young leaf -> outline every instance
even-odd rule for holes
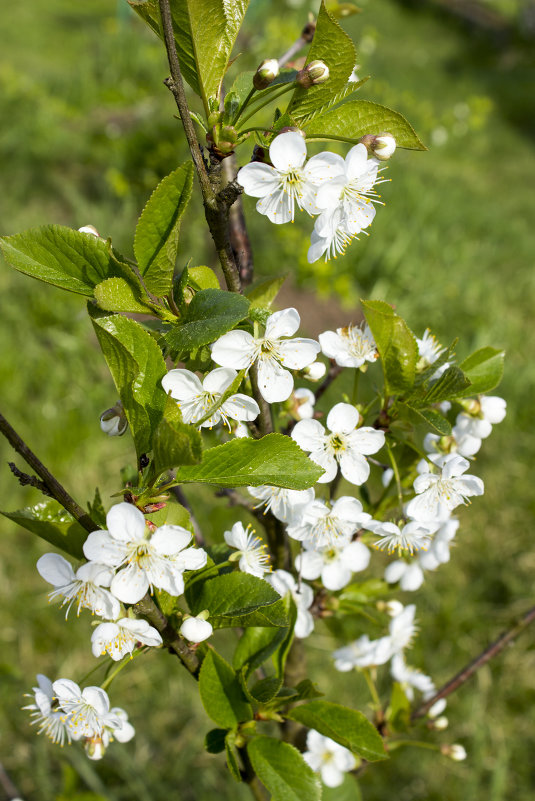
[[[270,676],[257,681],[251,688],[245,688],[248,695],[255,703],[265,704],[269,703],[278,693],[282,686],[283,681],[282,677]]]
[[[249,301],[241,295],[224,291],[219,289],[206,289],[196,293],[189,305],[186,318],[183,324],[173,327],[165,336],[165,340],[170,349],[177,354],[188,353],[201,346],[212,342],[230,330],[248,315]]]
[[[202,438],[196,427],[182,422],[180,411],[176,403],[172,399],[168,398],[163,418],[154,432],[153,443],[153,463],[155,474],[159,475],[163,472],[177,467],[181,465],[189,465],[198,464],[202,458]]]
[[[424,395],[418,402],[427,405],[457,398],[461,394],[471,386],[471,382],[459,367],[455,365],[450,365],[438,379],[429,385]]]
[[[247,297],[251,303],[251,310],[255,308],[269,308],[275,299],[283,284],[287,276],[283,275],[278,277],[265,280],[255,283],[246,293]]]
[[[220,753],[225,750],[225,738],[227,734],[227,729],[220,729],[216,728],[211,730],[206,734],[204,744],[206,751],[213,754]]]
[[[293,708],[286,716],[290,719],[300,722],[309,728],[313,729],[330,738],[369,761],[375,761],[388,758],[382,739],[377,730],[361,712],[336,704],[321,700],[314,700],[306,704]]]
[[[225,740],[225,748],[227,765],[232,776],[237,782],[241,782],[242,778],[238,762],[237,751],[235,744],[236,735],[233,731],[229,731],[226,735]]]
[[[327,11],[323,1],[318,16],[314,38],[307,56],[307,63],[317,60],[323,61],[329,67],[329,77],[326,82],[307,88],[297,87],[292,96],[288,109],[289,114],[301,124],[326,110],[339,101],[356,64],[357,56],[353,43],[334,18]]]
[[[122,257],[113,250],[108,243],[97,237],[57,225],[48,225],[32,229],[13,236],[0,237],[0,248],[7,262],[21,272],[68,291],[91,297],[96,286],[106,279],[113,277],[121,278],[132,287],[134,292],[141,291],[139,280],[129,266],[121,261]]]
[[[431,428],[433,432],[443,436],[447,436],[451,435],[451,425],[447,419],[440,413],[432,409],[413,408],[409,403],[397,403],[396,408],[402,418],[410,420],[414,425],[424,425],[428,428]]]
[[[144,303],[142,299],[142,295],[141,291],[137,292],[134,287],[123,278],[109,278],[97,285],[94,290],[94,296],[100,308],[105,311],[139,313],[149,313],[152,311],[150,301]]]
[[[463,397],[470,396],[487,392],[493,389],[500,383],[503,373],[504,358],[505,354],[504,351],[489,347],[485,347],[476,351],[461,363],[460,367],[472,384],[457,397]]]
[[[373,334],[381,358],[385,381],[386,390],[389,394],[405,392],[412,388],[415,378],[415,372],[418,355],[418,348],[415,336],[402,318],[397,315],[389,304],[382,301],[363,301],[362,303],[366,320]]]
[[[212,269],[203,265],[185,268],[187,271],[187,285],[192,286],[195,290],[216,289],[220,289],[219,281],[216,275]]]
[[[182,483],[200,482],[228,487],[269,485],[291,489],[306,489],[312,486],[322,474],[322,469],[311,461],[291,438],[276,433],[265,436],[258,440],[246,438],[233,440],[225,444],[204,451],[202,463],[198,466],[182,467],[177,471],[177,482]]]
[[[245,699],[237,676],[229,664],[213,649],[209,649],[203,661],[199,676],[199,691],[203,705],[208,715],[218,726],[228,729],[235,729],[240,722],[249,720],[252,716],[252,709]]]
[[[157,297],[163,297],[170,292],[177,253],[180,222],[191,195],[193,176],[193,162],[186,162],[163,179],[158,185],[149,199],[139,219],[136,229],[134,243],[134,251],[141,275],[148,290]]]
[[[267,609],[281,600],[279,594],[265,581],[249,574],[237,571],[232,573],[222,574],[203,582],[199,581],[188,587],[185,594],[188,605],[193,615],[199,614],[202,610],[209,609],[211,623],[216,627],[221,618],[242,618],[259,610],[266,613]]]
[[[362,136],[369,134],[390,133],[395,139],[398,147],[416,150],[427,150],[412,127],[402,114],[382,105],[366,100],[353,100],[315,117],[312,121],[305,122],[302,126],[306,133],[307,139],[320,139],[327,140],[331,137],[341,138],[345,141],[356,144]]]
[[[287,630],[283,628],[279,629],[275,629],[266,627],[250,627],[245,630],[236,647],[233,659],[233,665],[236,670],[243,669],[246,677],[248,677],[252,671],[259,667],[273,654],[286,638]]]
[[[89,308],[89,313],[99,342],[116,386],[132,432],[138,456],[151,450],[153,435],[162,418],[167,401],[167,397],[161,385],[161,380],[167,371],[160,349],[154,339],[135,321],[118,315],[108,316],[99,316],[95,309]]]
[[[54,499],[50,499],[27,508],[12,512],[0,512],[5,517],[45,540],[55,547],[78,559],[83,559],[82,547],[89,533]]]
[[[285,742],[266,736],[257,736],[247,744],[247,751],[253,767],[260,780],[271,794],[271,801],[317,801],[321,800],[321,787],[319,778],[306,763],[297,749]]]

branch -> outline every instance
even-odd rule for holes
[[[77,503],[30,449],[0,412],[0,431],[15,450],[37,474],[52,497],[56,500],[89,532],[98,530],[99,526],[93,521],[88,513],[81,507]]]
[[[8,466],[13,474],[18,480],[21,486],[32,486],[48,497],[52,497],[50,492],[43,482],[35,476],[29,475],[23,472],[12,462],[8,462]]]
[[[436,694],[413,712],[411,719],[414,720],[424,716],[437,701],[450,695],[475,674],[478,669],[499,653],[511,642],[531,623],[535,620],[535,606],[527,612],[514,627],[505,632],[450,680],[438,690]]]
[[[241,192],[238,193],[236,188],[237,193],[229,204],[229,223],[230,241],[235,258],[238,265],[239,273],[242,286],[248,286],[253,280],[253,255],[250,240],[248,235],[241,196]],[[236,162],[234,154],[223,162],[225,173],[228,183],[221,194],[235,186],[239,187],[233,177],[236,171]]]
[[[200,663],[198,657],[188,646],[185,641],[175,630],[150,596],[147,594],[138,602],[132,606],[134,612],[148,620],[159,632],[165,645],[175,652],[189,672],[196,678],[200,667]]]
[[[281,68],[287,64],[303,47],[312,42],[316,27],[316,21],[312,18],[305,26],[302,31],[300,36],[286,52],[278,59],[279,68]]]
[[[315,403],[319,400],[326,391],[330,385],[338,376],[343,369],[332,360],[326,377],[322,383],[318,388],[315,393]]]

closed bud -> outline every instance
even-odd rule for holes
[[[279,74],[279,65],[277,59],[265,59],[259,66],[253,78],[253,85],[256,90],[261,90],[267,87]]]
[[[428,717],[432,718],[436,718],[437,716],[441,715],[446,708],[447,702],[445,698],[441,698],[434,703],[430,708],[427,713]]]
[[[106,749],[101,738],[94,736],[96,737],[87,738],[85,741],[85,748],[86,754],[89,759],[96,761],[102,759],[105,753]]]
[[[128,426],[128,422],[121,402],[119,400],[115,406],[105,411],[100,417],[100,426],[102,431],[110,436],[122,436],[125,432]]]
[[[378,135],[365,135],[358,141],[365,145],[369,153],[377,159],[382,161],[387,160],[392,156],[396,149],[396,139],[390,134],[386,133],[382,133]]]
[[[446,756],[455,761],[462,761],[466,759],[467,753],[465,749],[462,745],[458,744],[454,744],[450,745],[445,744],[441,746],[441,753]]]
[[[311,364],[307,367],[302,370],[302,373],[304,377],[311,381],[318,381],[325,376],[326,370],[327,369],[325,363],[317,361]]]
[[[448,718],[444,716],[437,717],[432,723],[432,727],[436,730],[440,731],[444,730],[448,727],[449,723]]]
[[[297,75],[296,80],[297,83],[304,88],[309,88],[313,85],[325,83],[329,78],[330,73],[327,65],[323,61],[315,60],[306,65]]]
[[[185,619],[179,631],[182,636],[189,641],[195,643],[199,643],[205,640],[211,636],[213,632],[213,628],[211,624],[203,618],[202,614],[196,617],[189,617]]]

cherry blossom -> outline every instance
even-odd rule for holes
[[[61,606],[67,605],[65,618],[73,605],[77,605],[77,614],[79,615],[81,608],[87,608],[98,615],[108,619],[114,619],[120,616],[120,604],[108,589],[114,576],[114,571],[107,565],[94,562],[85,563],[74,573],[72,566],[64,557],[53,553],[48,553],[39,558],[37,565],[37,570],[44,579],[56,588],[49,595],[50,600],[62,596],[64,599]]]
[[[347,496],[342,496],[333,503],[332,507],[322,500],[315,500],[309,503],[302,512],[300,519],[288,526],[288,535],[292,538],[316,548],[346,545],[351,536],[372,517],[364,512],[360,500]]]
[[[379,356],[374,338],[368,325],[354,326],[350,324],[346,327],[336,329],[336,331],[326,331],[318,336],[322,351],[327,357],[334,359],[339,366],[358,368],[368,362],[373,363]]]
[[[93,656],[98,657],[107,652],[114,661],[119,661],[127,654],[132,654],[138,644],[157,647],[162,644],[162,638],[158,631],[146,621],[129,618],[123,618],[116,621],[99,624],[93,632],[91,639]]]
[[[308,611],[314,600],[314,593],[310,586],[302,582],[298,585],[296,581],[292,575],[286,571],[279,569],[269,574],[266,579],[283,598],[290,591],[297,608],[297,616],[294,630],[297,638],[306,638],[312,633],[314,626],[314,620],[311,613]]]
[[[213,627],[203,616],[188,616],[183,622],[179,630],[181,635],[190,642],[199,643],[209,638],[213,632]]]
[[[428,472],[418,475],[414,482],[416,497],[411,500],[406,507],[408,515],[418,521],[430,521],[439,517],[442,508],[451,511],[461,504],[467,503],[467,497],[483,495],[484,485],[480,478],[470,475],[463,475],[469,466],[469,462],[460,456],[454,454],[441,457],[431,457],[431,461],[436,465],[441,472],[431,472],[431,465],[427,464]]]
[[[362,526],[380,536],[373,546],[379,550],[387,550],[389,554],[396,550],[400,553],[405,550],[412,554],[421,549],[427,550],[431,541],[431,536],[438,527],[438,523],[424,523],[412,521],[404,525],[403,528],[390,521],[383,522],[374,520],[370,520]]]
[[[258,383],[261,394],[269,403],[280,402],[288,399],[293,389],[294,379],[289,370],[300,370],[314,362],[320,349],[319,343],[311,339],[301,338],[291,338],[300,326],[300,316],[296,309],[290,308],[272,314],[267,320],[263,337],[256,338],[245,330],[234,330],[222,336],[211,346],[212,358],[218,365],[239,369],[249,369],[256,361],[258,366]]]
[[[52,685],[54,695],[59,706],[67,717],[67,723],[73,739],[78,740],[85,737],[101,736],[105,727],[115,728],[119,727],[119,722],[111,712],[109,698],[105,690],[96,686],[91,686],[81,690],[78,684],[69,679],[58,679]]]
[[[224,538],[226,543],[231,547],[237,549],[237,552],[231,556],[231,560],[239,558],[239,567],[241,571],[262,579],[264,573],[271,571],[270,563],[270,556],[267,550],[267,546],[260,538],[255,536],[255,530],[249,530],[249,525],[246,530],[241,522],[238,522],[233,525],[231,530],[224,532]]]
[[[344,478],[352,484],[361,485],[368,479],[370,468],[365,456],[376,453],[384,445],[385,437],[384,432],[370,427],[357,428],[360,418],[358,410],[352,405],[345,403],[338,403],[332,408],[327,417],[327,427],[330,433],[326,432],[322,424],[316,420],[302,420],[297,423],[292,432],[292,436],[303,450],[310,451],[310,458],[324,469],[324,473],[318,480],[319,484],[332,481],[336,475],[339,467]]]
[[[295,414],[298,419],[308,419],[312,418],[314,414],[315,396],[313,392],[306,388],[299,388],[293,391],[293,397],[295,400]]]
[[[247,487],[247,489],[250,495],[263,502],[257,506],[265,505],[265,512],[269,511],[279,520],[283,522],[290,523],[296,520],[300,520],[303,509],[313,501],[315,496],[315,492],[313,488],[305,490],[290,490],[282,488],[267,486]]]
[[[352,574],[367,569],[370,559],[370,551],[363,543],[356,541],[319,549],[306,549],[296,557],[296,568],[304,579],[313,580],[321,577],[321,581],[326,588],[333,591],[340,590],[351,581]]]
[[[407,665],[402,654],[397,653],[393,656],[391,662],[391,674],[393,679],[400,684],[408,700],[412,702],[414,699],[414,691],[415,689],[422,693],[424,700],[433,696],[436,690],[435,686],[431,678],[420,671]]]
[[[312,769],[319,774],[323,783],[329,787],[339,787],[343,782],[345,773],[354,769],[357,763],[355,757],[348,749],[329,738],[312,729],[307,733],[307,751],[302,754],[303,758]]]
[[[38,725],[38,734],[44,733],[54,744],[64,745],[66,740],[69,744],[72,738],[70,729],[66,721],[65,712],[58,707],[54,694],[52,682],[44,674],[37,674],[38,687],[33,687],[34,703],[22,708],[31,712],[32,721],[30,725]]]

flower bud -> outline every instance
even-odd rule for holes
[[[267,87],[279,74],[279,65],[277,59],[265,59],[259,66],[253,78],[253,85],[256,90],[261,90]]]
[[[122,404],[119,400],[116,405],[102,413],[100,417],[100,426],[102,431],[110,436],[122,436],[128,428],[128,422]]]
[[[358,141],[365,145],[369,153],[377,159],[382,161],[387,160],[392,156],[396,148],[396,140],[391,134],[385,133],[377,135],[365,135]]]
[[[441,746],[441,753],[455,761],[462,761],[466,759],[467,753],[465,749],[462,745],[458,744],[454,744],[450,745],[445,744]]]
[[[396,617],[399,613],[403,611],[404,607],[399,601],[395,600],[391,600],[385,603],[385,611],[392,617]]]
[[[101,738],[97,736],[85,739],[85,748],[86,754],[89,759],[96,761],[102,759],[105,753],[106,749]]]
[[[208,621],[203,618],[202,614],[196,617],[189,617],[185,619],[179,631],[182,636],[189,641],[195,643],[199,643],[205,640],[211,636],[213,632],[213,627]]]
[[[325,363],[317,361],[311,364],[302,370],[302,375],[306,378],[311,381],[318,381],[324,377],[327,369]]]
[[[329,78],[330,73],[327,65],[323,61],[315,60],[306,65],[303,70],[299,71],[296,78],[296,82],[304,88],[309,88],[313,85],[325,83]]]
[[[441,698],[434,703],[430,708],[427,713],[428,717],[434,718],[440,715],[446,709],[447,703],[446,698]]]
[[[94,236],[98,238],[100,237],[99,233],[95,227],[91,225],[87,225],[82,227],[78,229],[79,232],[87,234]]]
[[[448,718],[444,716],[441,716],[435,719],[434,719],[431,725],[436,730],[440,731],[444,730],[448,727],[449,723]]]

